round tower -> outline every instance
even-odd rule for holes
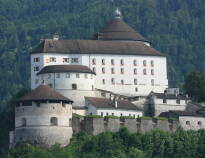
[[[86,66],[80,65],[49,65],[51,66],[46,66],[37,74],[38,76],[39,81],[44,84],[48,85],[53,88],[64,96],[71,98],[74,102],[73,106],[84,106],[84,97],[87,96],[95,96],[95,73]]]
[[[73,101],[63,96],[48,86],[44,85],[40,85],[40,86],[30,92],[18,100],[17,99],[15,110],[15,122],[14,141],[13,143],[14,145],[19,142],[25,142],[23,141],[29,142],[43,146],[49,147],[55,144],[60,144],[62,147],[68,144],[72,135],[71,118],[72,120],[72,105]]]

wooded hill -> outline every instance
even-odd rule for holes
[[[37,45],[42,38],[50,38],[55,34],[59,34],[61,39],[89,39],[94,33],[99,31],[112,17],[112,11],[118,6],[122,12],[124,21],[125,21],[153,43],[152,46],[168,56],[168,75],[171,86],[178,86],[182,85],[185,75],[192,70],[205,71],[205,13],[205,0],[57,0],[48,0],[44,1],[28,0],[0,0],[0,99],[2,104],[22,87],[30,87],[29,81],[30,77],[29,53],[33,47]]]

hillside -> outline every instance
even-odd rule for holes
[[[59,34],[61,39],[89,39],[94,33],[99,31],[111,18],[112,13],[115,8],[119,7],[123,14],[123,19],[140,33],[152,42],[154,47],[168,56],[168,74],[171,86],[181,86],[184,80],[185,75],[192,70],[205,71],[205,26],[205,0],[127,0],[60,0],[56,1],[52,0],[43,1],[27,0],[0,0],[0,99],[2,103],[9,98],[20,89],[24,87],[29,87],[30,70],[29,59],[29,51],[38,44],[41,38],[50,38],[55,34]]]

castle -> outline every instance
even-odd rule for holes
[[[194,111],[188,111],[188,105],[191,100],[188,96],[182,96],[177,88],[168,89],[167,68],[166,56],[151,47],[151,43],[123,21],[120,10],[116,9],[112,21],[99,32],[94,35],[91,40],[60,40],[58,36],[54,36],[53,39],[47,39],[41,40],[40,44],[31,52],[31,87],[32,91],[16,101],[15,112],[15,130],[10,132],[10,144],[12,146],[21,141],[29,141],[33,143],[49,146],[58,143],[63,146],[68,144],[72,135],[82,130],[94,134],[106,131],[117,131],[121,127],[127,127],[132,132],[149,130],[153,128],[158,128],[168,131],[175,131],[180,125],[184,130],[205,128],[205,122],[203,109],[198,109]],[[166,120],[152,120],[146,121],[140,118],[144,115],[153,117],[160,116],[167,118]],[[85,117],[79,119],[72,117],[72,114],[77,114]],[[99,118],[87,118],[86,115],[104,117],[107,119]],[[177,121],[169,121],[172,117],[177,118]],[[109,116],[118,117],[126,119],[109,118]],[[127,120],[126,117],[133,118]]]

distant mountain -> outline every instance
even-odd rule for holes
[[[125,21],[153,43],[152,46],[168,56],[168,75],[171,86],[181,86],[184,80],[185,75],[192,70],[205,71],[205,1],[203,0],[115,0],[48,0],[44,1],[28,0],[0,0],[0,99],[2,103],[16,92],[23,87],[29,87],[30,69],[29,60],[29,51],[38,44],[41,38],[50,38],[55,34],[59,34],[61,39],[89,39],[94,33],[99,31],[112,17],[113,10],[117,7],[122,11],[124,21]]]

